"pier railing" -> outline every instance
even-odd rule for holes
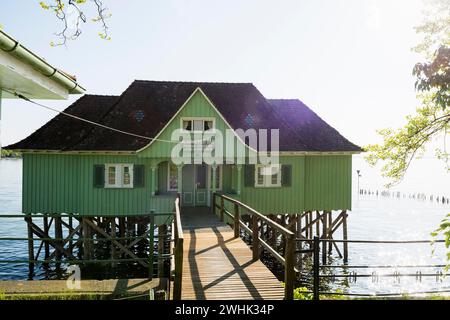
[[[234,237],[239,237],[241,228],[252,237],[252,245],[253,259],[257,261],[260,257],[260,246],[266,249],[268,253],[281,263],[284,267],[284,276],[285,288],[284,296],[286,300],[292,300],[293,298],[295,275],[296,271],[294,265],[295,241],[294,233],[245,204],[237,200],[221,194],[213,193],[213,203],[214,213],[218,208],[220,220],[224,221],[225,216],[233,221]],[[284,255],[280,254],[259,235],[261,229],[263,224],[269,225],[274,231],[283,235],[286,240],[285,242]],[[241,218],[244,213],[251,216],[251,225],[249,228]],[[233,204],[233,212],[231,212],[225,207],[226,202]]]
[[[419,269],[426,268],[445,268],[446,264],[408,265],[353,265],[345,263],[341,265],[321,263],[320,254],[321,256],[320,248],[321,244],[343,243],[347,245],[352,244],[381,244],[385,245],[392,244],[404,244],[445,243],[445,240],[346,240],[322,239],[316,236],[312,239],[296,239],[297,242],[309,243],[309,249],[296,250],[295,253],[300,255],[307,254],[312,254],[312,263],[311,270],[305,274],[311,275],[313,284],[309,284],[312,290],[308,291],[302,291],[303,294],[312,294],[313,300],[319,300],[321,296],[338,296],[361,297],[390,297],[401,296],[405,294],[411,295],[422,294],[429,294],[450,293],[450,289],[444,290],[435,290],[408,292],[394,292],[380,293],[368,292],[350,293],[323,291],[320,286],[321,279],[325,280],[346,279],[354,282],[359,278],[371,278],[376,281],[380,278],[392,278],[396,279],[405,278],[415,278],[415,280],[420,281],[424,278],[434,278],[438,281],[443,279],[443,271],[422,273],[421,271],[402,273],[395,271],[391,273],[379,274],[375,271],[368,273],[358,274],[356,271],[348,272],[349,270],[360,269],[375,269],[373,270],[386,269],[397,270],[403,268],[415,268]],[[347,270],[348,273],[341,273],[337,274],[333,273],[324,273],[324,270],[335,270],[338,269]]]
[[[169,224],[173,217],[173,212],[161,213],[151,213],[147,214],[131,215],[118,217],[110,216],[83,216],[72,214],[0,214],[0,223],[6,219],[24,219],[26,223],[24,227],[28,228],[28,237],[17,237],[0,236],[0,251],[2,246],[12,241],[26,241],[28,245],[28,258],[0,259],[0,264],[29,264],[29,278],[33,277],[35,265],[54,265],[58,266],[65,265],[106,264],[116,265],[120,263],[135,263],[148,270],[148,278],[152,279],[154,275],[154,265],[160,262],[172,258],[172,254],[159,249],[156,255],[155,250],[155,237],[158,237],[158,241],[166,241],[165,235],[155,235],[156,226],[155,219],[166,220]],[[110,245],[110,258],[103,256],[94,256],[93,243],[100,244],[105,243]],[[146,241],[148,248],[148,257],[138,256],[136,248]],[[148,224],[148,229],[141,230],[139,235],[139,225],[137,234],[135,228],[138,223]],[[127,218],[132,222],[132,232],[128,231],[123,219]],[[54,237],[50,234],[54,228]],[[143,218],[146,222],[140,222]]]
[[[182,278],[183,262],[184,240],[180,214],[180,199],[179,194],[175,201],[174,217],[172,231],[173,229],[173,247],[174,259],[172,259],[171,270],[171,276],[173,273],[173,300],[181,300],[182,288]]]

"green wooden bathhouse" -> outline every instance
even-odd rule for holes
[[[347,140],[298,99],[267,99],[250,83],[227,83],[135,81],[119,96],[85,95],[27,138],[6,148],[23,153],[23,211],[28,228],[29,261],[36,261],[44,244],[45,262],[52,259],[59,264],[63,256],[70,260],[82,259],[84,264],[96,259],[107,240],[112,265],[125,256],[131,264],[128,270],[144,267],[152,279],[156,264],[158,279],[174,279],[173,299],[208,299],[223,298],[222,292],[226,291],[228,298],[293,298],[294,274],[302,268],[302,253],[296,256],[295,247],[300,248],[314,236],[330,239],[341,224],[345,240],[347,236],[347,210],[351,209],[352,154],[361,152],[360,148]],[[213,161],[195,161],[197,153],[202,154],[211,145],[203,139],[199,145],[197,136],[207,136],[212,133],[227,137],[234,143],[215,144]],[[284,266],[284,290],[277,278],[258,260],[262,247]],[[341,256],[337,246],[322,242],[322,262],[334,247]],[[255,143],[251,132],[268,133],[268,141]],[[258,160],[263,154],[278,155],[278,161],[251,161],[256,154]],[[178,146],[191,148],[187,157],[172,156]],[[246,234],[252,236],[252,252],[238,236]],[[33,234],[42,240],[36,255]],[[343,244],[343,259],[347,261],[348,249]],[[185,139],[173,134],[181,130],[189,139]],[[34,272],[34,262],[29,262],[30,274]],[[155,246],[155,225],[159,229]],[[233,226],[233,230],[224,224],[223,220]],[[43,224],[36,223],[42,217]],[[163,261],[171,261],[170,267]],[[55,249],[50,255],[50,246]]]
[[[360,148],[347,140],[298,99],[266,99],[252,83],[220,83],[144,81],[136,80],[119,96],[85,95],[67,108],[65,112],[133,135],[127,134],[85,122],[60,114],[25,139],[5,148],[23,153],[23,213],[72,213],[78,215],[104,215],[117,216],[155,212],[171,212],[176,194],[180,194],[183,207],[210,207],[212,203],[212,192],[219,192],[239,200],[264,214],[294,214],[316,210],[351,210],[351,197],[352,155],[361,152]],[[214,128],[225,133],[225,129],[279,129],[279,167],[273,175],[262,175],[264,165],[223,163],[218,165],[194,164],[176,165],[170,160],[173,144],[169,143],[173,131],[181,128],[194,131],[206,131]],[[240,144],[248,141],[236,139]]]

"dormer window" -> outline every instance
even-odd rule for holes
[[[214,118],[183,118],[182,121],[182,129],[189,131],[201,132],[213,129],[215,124]]]

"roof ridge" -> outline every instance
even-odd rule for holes
[[[121,95],[113,95],[97,94],[84,94],[84,95],[79,98],[82,98],[87,96],[92,97],[118,97]]]
[[[136,79],[132,82],[155,83],[170,83],[191,84],[238,84],[253,85],[253,83],[251,82],[235,82],[207,81],[193,81],[173,80],[150,80],[140,79]]]

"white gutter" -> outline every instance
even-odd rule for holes
[[[29,65],[43,75],[53,80],[65,88],[71,94],[81,94],[85,92],[85,89],[78,84],[72,77],[54,67],[22,45],[4,32],[0,30],[0,49],[11,54],[13,56],[19,60]]]

